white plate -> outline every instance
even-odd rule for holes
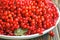
[[[33,38],[44,35],[45,34],[52,30],[54,27],[55,29],[55,27],[58,23],[60,19],[60,14],[59,12],[59,17],[57,21],[56,25],[44,31],[42,35],[36,34],[24,36],[12,36],[0,35],[0,38],[9,39],[29,39]],[[59,11],[57,7],[58,13]]]

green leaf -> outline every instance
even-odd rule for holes
[[[21,36],[25,34],[27,31],[27,29],[20,29],[22,28],[15,30],[14,34],[17,36]]]

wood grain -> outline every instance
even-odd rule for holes
[[[55,36],[51,39],[55,40],[59,40],[59,35],[57,27],[54,29],[52,30],[55,32]]]
[[[58,27],[59,37],[60,35],[60,23],[59,21]]]

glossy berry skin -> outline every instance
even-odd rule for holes
[[[50,31],[49,34],[51,37],[54,37],[55,33],[52,31]]]
[[[14,31],[20,28],[23,29],[27,29],[27,32],[25,34],[31,35],[32,34],[37,34],[35,33],[43,34],[44,31],[50,28],[56,24],[58,17],[59,17],[58,12],[55,6],[51,0],[0,0],[0,27],[1,31],[0,29],[0,34],[6,35],[15,36]],[[49,32],[51,33],[49,34],[53,36],[54,33],[53,32]],[[9,31],[9,32],[8,33],[8,31]]]

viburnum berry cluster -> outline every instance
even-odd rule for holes
[[[10,35],[11,36],[15,35],[14,32],[16,30],[20,28],[23,29],[27,29],[27,32],[25,34],[31,35],[32,34],[36,34],[37,33],[42,34],[44,30],[46,30],[55,25],[58,18],[58,14],[57,10],[55,6],[52,2],[51,0],[0,0],[0,34],[5,35]]]

